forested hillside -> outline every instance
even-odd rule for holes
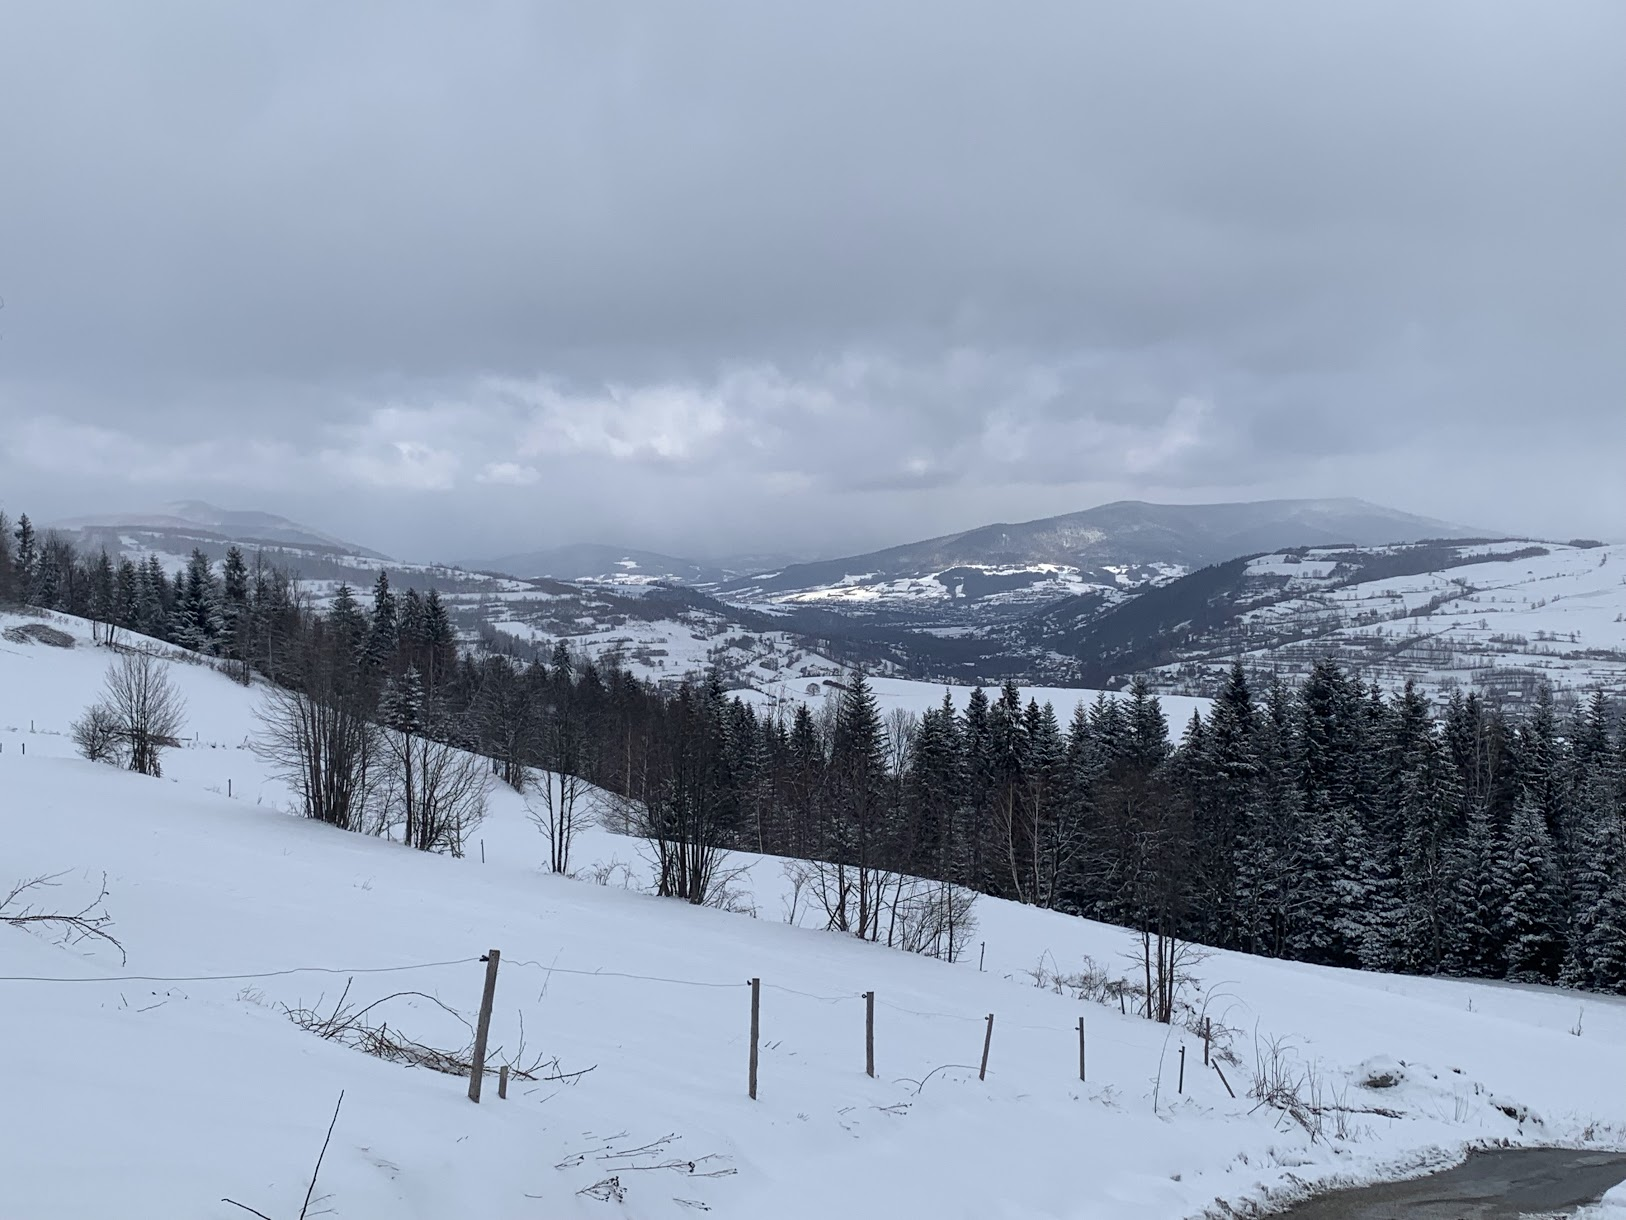
[[[177,576],[37,542],[22,524],[11,537],[0,596],[84,613],[108,631],[141,631],[212,657],[244,679],[258,671],[288,692],[289,723],[321,723],[325,744],[294,763],[319,772],[311,815],[352,830],[370,830],[368,783],[379,779],[377,729],[475,750],[512,784],[531,766],[577,776],[624,798],[626,826],[650,839],[663,862],[660,891],[702,903],[713,891],[719,854],[732,847],[813,861],[813,892],[831,926],[952,958],[965,946],[958,928],[969,894],[979,892],[1125,924],[1143,932],[1149,962],[1189,941],[1326,964],[1626,989],[1626,728],[1601,694],[1561,715],[1546,689],[1517,717],[1460,694],[1440,714],[1413,688],[1386,693],[1324,660],[1297,687],[1278,680],[1257,691],[1235,666],[1211,711],[1172,736],[1150,686],[1137,680],[1128,699],[1059,710],[1025,701],[1015,684],[925,714],[881,716],[862,673],[854,672],[831,707],[762,714],[710,677],[663,689],[560,648],[532,662],[460,648],[439,596],[395,591],[381,572],[366,608],[344,586],[321,612],[295,597],[286,574],[233,553],[219,573],[201,553]],[[461,850],[455,828],[420,828],[418,847]]]

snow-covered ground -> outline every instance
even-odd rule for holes
[[[777,606],[812,605],[861,614],[879,609],[916,611],[970,605],[980,609],[1037,605],[1090,592],[1101,596],[1105,604],[1115,604],[1148,584],[1164,584],[1185,574],[1188,569],[1175,564],[1107,565],[1094,573],[1069,564],[1035,562],[1014,564],[968,563],[906,573],[855,572],[815,587],[769,592],[746,581],[727,594],[729,601],[765,612]],[[781,574],[773,571],[751,579],[767,582]]]
[[[1558,687],[1626,692],[1626,544],[1588,547],[1541,543],[1547,554],[1521,554],[1538,544],[1510,541],[1457,548],[1472,562],[1421,574],[1337,584],[1336,564],[1317,553],[1265,555],[1247,565],[1249,577],[1285,579],[1290,597],[1258,606],[1237,617],[1246,638],[1228,642],[1199,667],[1214,682],[1238,655],[1248,664],[1294,672],[1323,655],[1339,655],[1385,685],[1398,685],[1409,678],[1436,692],[1479,687],[1520,696],[1538,676]],[[1191,661],[1164,666],[1163,682],[1189,685]]]
[[[1626,1220],[1626,1183],[1622,1183],[1607,1193],[1599,1203],[1591,1207],[1582,1209],[1577,1215],[1577,1220]]]
[[[499,790],[465,860],[434,857],[287,816],[285,791],[250,750],[256,694],[201,666],[174,664],[193,741],[167,754],[163,779],[145,778],[73,758],[67,725],[97,695],[108,658],[72,620],[52,620],[78,639],[71,651],[0,640],[0,881],[62,873],[47,900],[66,908],[106,887],[127,963],[108,950],[0,926],[0,1115],[0,1217],[241,1217],[226,1196],[280,1219],[297,1215],[340,1089],[345,1095],[315,1191],[326,1214],[348,1218],[555,1217],[1184,1217],[1227,1203],[1291,1198],[1315,1182],[1363,1180],[1451,1160],[1470,1144],[1626,1141],[1626,1002],[1553,990],[1363,974],[1216,953],[1197,967],[1197,1000],[1230,1034],[1232,1100],[1192,1035],[1034,984],[1093,960],[1113,975],[1134,976],[1122,930],[1001,902],[979,904],[978,948],[951,966],[786,921],[790,888],[780,861],[740,856],[739,913],[691,907],[638,892],[649,876],[637,843],[596,828],[579,842],[577,879],[542,873],[545,846],[515,794]],[[295,1027],[281,1007],[362,1000],[415,990],[473,1017],[489,947],[502,949],[492,1044],[548,1054],[568,1070],[593,1068],[576,1083],[516,1084],[509,1099],[469,1103],[462,1080],[373,1058]],[[1295,1071],[1313,1071],[1325,1116],[1317,1134],[1246,1095],[1259,1048],[1284,1038]],[[400,996],[374,1011],[409,1038],[455,1048],[466,1030],[428,998]],[[750,976],[763,979],[760,1100],[745,1096]],[[864,1076],[862,991],[877,992],[876,1079]],[[976,1078],[988,1014],[996,1014],[986,1081]],[[1088,1035],[1087,1083],[1078,1079],[1078,1019]],[[600,1201],[613,1177],[625,1200]]]
[[[589,607],[564,630],[558,611],[539,623],[535,614],[527,614],[524,599],[517,605],[487,610],[486,619],[499,632],[539,646],[545,654],[561,638],[576,652],[603,662],[611,661],[637,678],[667,685],[716,669],[730,686],[805,690],[807,685],[844,673],[842,666],[800,643],[796,637],[784,632],[750,631],[722,615],[693,609],[670,617],[634,618],[594,611]]]

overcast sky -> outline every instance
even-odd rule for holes
[[[1182,501],[1343,494],[1503,530],[1626,537],[1626,3],[1447,1],[950,3],[945,0],[497,3],[63,3],[0,5],[0,507],[50,518],[192,498],[283,513],[407,558],[466,558],[573,541],[609,541],[711,556],[739,549],[834,553],[1128,497]]]

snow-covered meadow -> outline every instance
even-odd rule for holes
[[[1239,651],[1233,645],[1202,661],[1170,664],[1160,671],[1165,683],[1189,681],[1192,664],[1217,681],[1237,656],[1250,666],[1302,671],[1319,656],[1342,655],[1369,677],[1395,689],[1410,678],[1431,692],[1479,688],[1521,696],[1523,680],[1541,679],[1560,689],[1626,692],[1626,545],[1568,545],[1514,540],[1459,548],[1469,562],[1428,572],[1340,584],[1335,551],[1266,555],[1249,562],[1248,577],[1284,579],[1288,596],[1242,613],[1237,620],[1252,642]]]
[[[257,694],[196,663],[168,667],[187,701],[187,745],[167,753],[159,780],[74,758],[68,724],[98,693],[109,656],[75,620],[52,619],[74,648],[0,639],[0,894],[16,879],[61,873],[44,901],[69,908],[107,888],[106,905],[127,955],[0,926],[0,1084],[0,1217],[228,1217],[228,1196],[279,1220],[297,1215],[338,1094],[345,1094],[315,1192],[329,1216],[365,1218],[684,1216],[1184,1217],[1294,1197],[1316,1183],[1365,1180],[1445,1162],[1485,1142],[1626,1144],[1626,1001],[1545,989],[1365,974],[1216,953],[1197,966],[1191,1001],[1228,1032],[1230,1097],[1194,1035],[1072,996],[1051,981],[1094,964],[1109,975],[1133,978],[1132,940],[1122,929],[984,899],[972,951],[952,966],[788,922],[793,893],[782,860],[737,856],[734,912],[652,898],[640,843],[595,827],[576,844],[574,879],[542,872],[547,847],[517,794],[497,788],[465,859],[431,856],[287,815],[288,793],[252,751]],[[502,950],[492,1044],[556,1058],[577,1082],[517,1082],[508,1099],[469,1103],[463,1080],[382,1061],[296,1027],[281,1009],[411,992],[374,1011],[409,1037],[450,1049],[469,1035],[435,1000],[472,1020],[489,947]],[[1322,1113],[1307,1125],[1247,1094],[1273,1043]],[[749,977],[763,980],[760,1099],[746,1093]],[[877,992],[876,1079],[864,1075],[863,991]],[[986,1081],[976,1075],[988,1013],[996,1015]],[[1087,1028],[1087,1081],[1078,1080],[1078,1018]],[[0,615],[0,630],[35,621]]]

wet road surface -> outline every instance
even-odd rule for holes
[[[1281,1214],[1284,1220],[1515,1220],[1519,1217],[1563,1215],[1584,1204],[1593,1202],[1626,1177],[1626,1154],[1568,1149],[1509,1149],[1476,1153],[1460,1166],[1423,1178],[1344,1191],[1313,1200]]]

